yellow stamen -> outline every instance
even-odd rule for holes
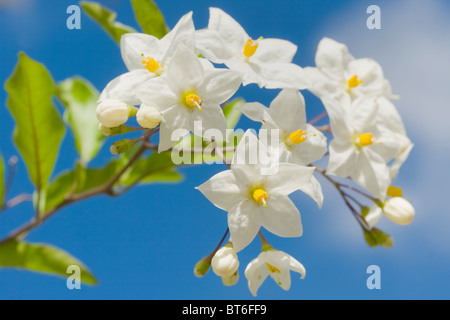
[[[266,264],[268,268],[271,273],[280,273],[280,270],[272,265],[268,263],[266,263]]]
[[[402,189],[398,187],[393,186],[389,186],[388,190],[387,191],[387,196],[394,197],[402,197]]]
[[[373,133],[365,133],[360,135],[359,135],[357,139],[357,145],[362,146],[368,146],[372,144],[375,140],[373,135],[371,134]]]
[[[157,71],[160,67],[159,63],[153,58],[151,57],[144,57],[142,53],[143,58],[142,63],[145,68],[150,72],[153,73]]]
[[[348,84],[349,88],[355,88],[359,86],[363,81],[360,79],[359,79],[357,75],[354,75],[348,80]]]
[[[266,191],[262,189],[258,189],[254,191],[252,195],[254,200],[258,203],[263,205],[265,207],[267,206],[266,202],[268,198],[268,195]]]
[[[251,39],[248,39],[244,47],[243,54],[248,58],[249,58],[254,55],[258,47],[258,42]]]
[[[187,106],[194,108],[194,107],[198,107],[201,112],[202,108],[201,107],[203,102],[199,96],[193,93],[191,93],[186,95],[185,102]]]
[[[295,131],[290,134],[289,135],[289,139],[292,143],[297,144],[299,144],[307,140],[307,132],[303,130],[298,130],[296,131]]]

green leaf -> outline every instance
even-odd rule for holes
[[[2,208],[4,201],[5,191],[4,172],[4,165],[3,158],[0,153],[0,209]]]
[[[65,80],[57,86],[56,94],[66,108],[64,117],[73,132],[75,140],[75,144],[81,158],[81,164],[84,166],[92,159],[96,156],[104,140],[104,136],[98,131],[98,121],[96,117],[96,112],[97,102],[99,95],[98,91],[86,80],[78,77]]]
[[[148,157],[139,159],[136,163],[132,165],[128,171],[124,175],[118,183],[123,186],[128,186],[138,182],[142,184],[160,182],[176,182],[182,180],[182,175],[175,171],[173,167],[175,166],[171,158],[171,152],[169,151],[160,153],[154,152]]]
[[[144,33],[154,36],[160,39],[169,32],[169,29],[165,23],[164,17],[153,0],[131,0],[134,10],[136,18]]]
[[[87,191],[103,185],[113,178],[120,168],[117,160],[113,160],[105,166],[101,168],[84,168],[82,165],[78,164],[74,170],[67,170],[56,177],[43,191],[43,198],[40,205],[40,212],[44,213],[49,210],[56,207],[62,203],[69,194],[73,194],[75,195]]]
[[[119,44],[122,35],[128,33],[137,32],[136,30],[119,22],[115,21],[117,14],[114,12],[96,2],[82,1],[81,5],[86,14],[103,27],[103,29]]]
[[[51,76],[43,65],[31,59],[25,53],[19,53],[19,61],[12,75],[6,83],[5,88],[9,94],[7,102],[7,105],[16,122],[16,127],[14,133],[14,141],[27,166],[30,177],[38,190],[41,190],[46,184],[52,172],[57,156],[60,144],[64,134],[65,128],[63,123],[52,101],[52,96],[55,90],[54,83]]]
[[[97,284],[97,281],[90,271],[78,260],[61,249],[45,244],[32,244],[24,242],[10,241],[0,245],[0,267],[25,269],[38,272],[61,276],[66,278],[70,276],[67,272],[68,266],[75,265],[79,266],[80,270],[81,281],[87,284],[92,285]]]
[[[239,107],[243,105],[246,101],[240,98],[236,98],[230,102],[226,103],[223,108],[223,112],[225,116],[227,124],[228,129],[234,129],[238,122],[240,118],[242,113],[239,111]]]
[[[390,248],[393,246],[394,242],[393,238],[384,232],[376,228],[373,228],[369,231],[363,228],[365,239],[369,246],[374,247],[381,246],[385,248]]]

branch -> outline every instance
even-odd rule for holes
[[[70,194],[58,205],[39,216],[34,217],[31,221],[14,231],[4,239],[0,241],[0,245],[13,240],[22,238],[27,232],[40,225],[55,214],[61,209],[73,203],[80,201],[99,195],[104,194],[112,196],[116,195],[113,189],[114,185],[123,175],[141,156],[147,149],[146,143],[142,143],[140,147],[130,159],[128,163],[109,181],[105,184],[96,188],[77,194]],[[144,135],[144,141],[146,141],[157,131],[153,130],[148,130]]]

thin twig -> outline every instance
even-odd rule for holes
[[[102,194],[106,194],[111,196],[115,195],[113,189],[114,185],[122,176],[140,157],[147,149],[145,145],[141,144],[140,148],[135,153],[124,167],[106,184],[78,194],[69,194],[60,204],[44,213],[34,217],[31,221],[14,231],[0,242],[1,244],[20,238],[32,229],[40,225],[55,214],[61,209],[73,203],[93,197]],[[157,130],[148,130],[144,135],[144,140],[147,141]]]

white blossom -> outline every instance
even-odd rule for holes
[[[297,50],[297,46],[287,40],[277,39],[266,39],[258,36],[258,39],[251,38],[241,26],[241,25],[230,16],[220,9],[216,8],[210,8],[210,16],[208,28],[196,31],[196,48],[203,56],[215,63],[223,63],[233,70],[241,73],[244,85],[255,83],[261,87],[272,88],[283,88],[304,89],[310,84],[305,77],[306,75],[301,67],[292,63],[293,58]]]
[[[303,265],[293,257],[281,251],[275,250],[268,250],[260,253],[258,257],[250,262],[246,268],[245,275],[248,280],[248,285],[251,292],[255,297],[258,290],[261,285],[269,275],[282,289],[289,290],[291,285],[291,279],[290,272],[291,270],[300,274],[302,280],[306,275],[306,271]]]
[[[197,188],[217,207],[228,212],[228,224],[234,248],[238,252],[247,246],[254,238],[262,226],[269,231],[281,237],[297,237],[302,235],[302,227],[300,213],[287,195],[297,190],[301,190],[310,180],[315,168],[286,163],[279,163],[271,164],[277,166],[274,174],[264,174],[271,171],[261,162],[261,155],[255,163],[246,162],[242,160],[251,157],[250,153],[257,152],[268,157],[267,149],[249,129],[244,135],[235,152],[230,169],[217,174]]]

